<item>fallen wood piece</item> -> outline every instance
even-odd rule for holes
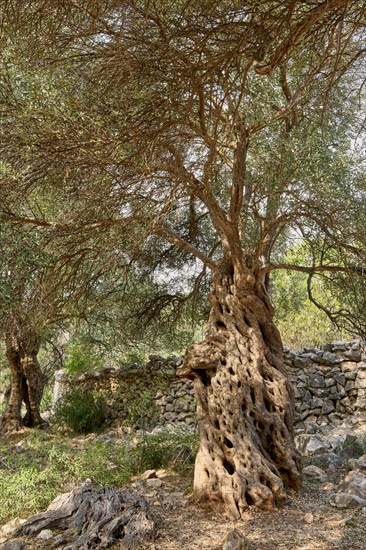
[[[147,502],[144,497],[131,495],[128,491],[118,491],[114,489],[93,487],[89,485],[85,485],[69,493],[58,496],[50,505],[46,511],[33,516],[13,532],[14,537],[28,536],[33,537],[45,529],[63,531],[66,546],[64,550],[73,550],[91,548],[107,548],[114,542],[121,540],[121,549],[129,550],[137,548],[142,541],[148,539],[153,539],[155,535],[155,522]]]

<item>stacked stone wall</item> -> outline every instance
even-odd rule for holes
[[[328,344],[322,349],[306,349],[298,351],[285,350],[285,359],[290,379],[294,386],[295,392],[296,422],[297,428],[303,428],[309,432],[313,431],[320,426],[324,426],[351,415],[366,414],[366,356],[363,342],[358,341],[342,343]]]
[[[179,424],[193,427],[195,423],[195,408],[192,381],[178,379],[175,374],[176,368],[183,362],[181,358],[170,357],[166,359],[159,356],[152,356],[146,365],[132,365],[120,368],[110,368],[94,373],[87,373],[75,378],[70,378],[63,374],[57,375],[55,393],[59,397],[62,393],[75,389],[100,392],[105,396],[107,417],[108,421],[134,422],[140,427],[145,426],[149,428],[171,424],[175,425]],[[296,431],[315,432],[321,427],[353,415],[366,415],[366,356],[364,344],[358,341],[343,343],[327,344],[321,349],[307,349],[296,351],[286,349],[284,355],[290,379],[294,386],[296,405]]]

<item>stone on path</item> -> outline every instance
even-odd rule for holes
[[[250,546],[248,542],[242,532],[237,529],[233,529],[233,530],[229,532],[224,541],[222,546],[222,550],[249,550]]]

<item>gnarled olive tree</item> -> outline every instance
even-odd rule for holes
[[[362,63],[365,3],[346,0],[315,2],[250,1],[243,3],[200,1],[177,2],[141,1],[63,2],[61,7],[47,1],[26,3],[27,17],[19,18],[20,2],[12,0],[8,16],[9,63],[6,84],[9,97],[18,95],[13,66],[32,73],[36,90],[43,73],[52,73],[52,93],[41,95],[32,112],[27,109],[27,95],[7,103],[3,147],[10,166],[18,166],[11,183],[26,193],[28,203],[16,203],[4,193],[11,180],[4,178],[2,219],[79,232],[107,231],[114,226],[130,248],[126,253],[142,259],[160,253],[156,263],[162,273],[172,246],[179,251],[170,269],[184,274],[189,256],[204,266],[200,281],[208,271],[212,274],[211,310],[205,341],[189,347],[178,375],[194,379],[200,440],[193,491],[200,501],[221,505],[232,518],[239,518],[250,504],[269,509],[285,498],[286,487],[299,488],[301,481],[300,457],[293,442],[293,394],[284,369],[281,338],[274,324],[268,284],[270,271],[280,268],[304,270],[311,277],[318,273],[358,272],[365,263],[364,240],[359,233],[356,245],[352,217],[366,188],[348,167],[347,151],[354,114],[351,89],[339,83],[343,74]],[[279,265],[275,260],[284,243],[311,233],[317,237],[312,262],[307,265]],[[56,197],[53,215],[30,214],[28,206],[33,194],[29,181]],[[19,145],[27,143],[27,157],[19,156]],[[13,54],[19,44],[23,63]],[[347,250],[347,261],[336,251]],[[16,27],[17,39],[9,32]],[[31,32],[29,22],[38,30]]]

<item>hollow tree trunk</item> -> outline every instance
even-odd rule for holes
[[[213,292],[210,297],[212,307],[210,315],[207,336],[204,342],[191,346],[187,351],[182,368],[176,374],[193,379],[197,406],[197,420],[200,437],[200,445],[195,464],[194,493],[198,501],[224,507],[229,517],[237,520],[251,504],[268,510],[285,501],[285,487],[299,489],[301,484],[301,461],[293,440],[293,389],[286,377],[283,361],[283,350],[279,333],[272,322],[273,310],[263,285],[241,273],[234,275],[229,268],[220,268],[213,276]]]
[[[11,381],[5,409],[1,419],[1,428],[3,432],[11,432],[19,430],[22,426],[35,427],[47,424],[42,418],[40,412],[40,405],[46,380],[46,378],[42,372],[37,358],[37,354],[39,350],[39,342],[37,338],[31,338],[29,337],[23,341],[9,336],[6,341],[6,353],[9,363],[11,375]],[[26,407],[26,413],[23,419],[21,417],[21,408],[23,401]]]
[[[21,367],[21,362],[19,350],[15,349],[7,343],[6,353],[10,369],[10,387],[7,392],[6,401],[6,406],[1,419],[2,431],[7,432],[18,431],[22,426],[21,413],[21,406],[23,398],[23,389],[24,379]]]
[[[27,391],[24,400],[27,410],[25,417],[23,419],[23,425],[30,427],[37,427],[47,424],[42,418],[40,412],[40,406],[43,394],[44,387],[46,383],[46,378],[41,369],[37,356],[39,349],[39,344],[38,344],[30,349],[25,349],[22,355],[21,361],[22,371],[26,377]]]

